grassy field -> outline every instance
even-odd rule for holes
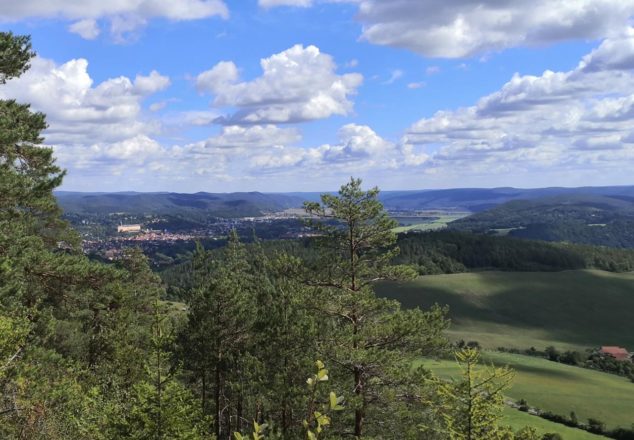
[[[516,374],[512,387],[507,392],[508,397],[514,400],[524,399],[532,406],[566,416],[573,410],[581,422],[591,417],[604,421],[610,429],[617,426],[628,427],[634,422],[634,383],[622,377],[552,362],[544,359],[506,353],[486,352],[483,356],[483,362],[500,366],[507,365],[514,369]],[[460,373],[456,362],[447,360],[440,361],[425,361],[425,365],[441,377],[452,377]]]
[[[555,423],[511,408],[507,408],[504,413],[504,417],[503,424],[510,426],[515,430],[518,430],[525,426],[530,426],[534,428],[542,435],[546,433],[556,433],[561,435],[564,440],[605,440],[607,437],[592,434],[582,430]]]
[[[410,231],[428,231],[441,229],[446,227],[448,223],[464,217],[469,213],[456,213],[454,214],[439,215],[437,219],[433,220],[417,222],[413,222],[414,218],[408,218],[408,222],[413,224],[407,224],[393,229],[394,232],[399,233]],[[396,218],[397,222],[400,218]]]
[[[428,307],[435,303],[449,305],[452,324],[449,334],[452,339],[476,340],[486,348],[511,347],[523,349],[533,346],[541,350],[552,344],[560,349],[581,349],[603,345],[622,345],[634,351],[633,313],[634,307],[634,273],[620,274],[591,270],[527,273],[493,271],[447,275],[424,276],[408,283],[384,283],[376,286],[379,295],[399,300],[406,307]]]

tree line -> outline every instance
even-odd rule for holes
[[[446,274],[467,272],[471,270],[537,271],[556,271],[586,269],[596,269],[614,272],[634,272],[634,250],[567,243],[554,243],[501,236],[486,235],[450,230],[400,233],[396,241],[401,252],[393,257],[392,263],[411,266],[420,275]],[[316,238],[307,238],[299,240],[274,240],[266,241],[256,244],[268,256],[281,252],[296,256],[306,264],[316,267],[320,264],[318,247]],[[167,286],[169,298],[181,299],[185,290],[190,287],[191,254],[183,253],[181,257],[181,263],[171,265],[159,272],[160,276]],[[220,243],[210,242],[211,247],[217,247]],[[251,249],[254,245],[247,242],[247,248]]]

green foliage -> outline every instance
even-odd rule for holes
[[[113,438],[109,433],[113,427],[114,415],[123,413],[133,391],[145,377],[143,361],[151,345],[151,303],[162,294],[161,282],[149,270],[146,259],[136,251],[129,252],[117,266],[106,266],[89,260],[80,253],[77,236],[60,217],[60,211],[52,192],[61,182],[64,172],[55,165],[51,149],[42,147],[41,131],[46,127],[44,114],[31,112],[28,105],[9,101],[0,101],[0,328],[2,335],[0,339],[0,437],[10,439],[98,439]],[[2,54],[0,73],[3,82],[24,72],[32,55],[28,37],[16,37],[9,33],[0,33],[0,50]]]
[[[512,236],[550,241],[564,241],[586,244],[628,248],[634,247],[634,235],[632,226],[634,225],[634,203],[632,198],[627,196],[607,196],[577,194],[568,196],[548,197],[532,200],[518,200],[509,202],[480,213],[452,222],[450,228],[486,233],[498,230],[509,230]]]
[[[119,417],[114,435],[116,438],[143,439],[172,439],[195,440],[211,439],[213,437],[206,432],[210,422],[204,415],[194,396],[178,379],[178,370],[173,368],[170,358],[174,343],[174,324],[159,303],[155,301],[151,341],[151,346],[145,366],[146,374],[144,379],[134,384],[126,410]]]
[[[343,397],[337,396],[335,392],[330,391],[327,402],[322,405],[323,409],[318,408],[319,404],[319,397],[320,385],[329,380],[328,371],[323,363],[319,360],[315,362],[316,368],[316,373],[312,376],[308,378],[306,382],[310,393],[310,397],[308,405],[308,419],[303,421],[303,425],[306,431],[306,436],[308,440],[318,440],[325,429],[331,425],[331,418],[328,413],[344,410],[343,401]]]
[[[486,363],[498,366],[508,366],[516,372],[512,386],[504,393],[508,398],[515,400],[525,399],[531,407],[558,415],[564,420],[571,420],[569,413],[574,410],[576,419],[583,422],[589,418],[597,419],[606,423],[607,429],[613,429],[619,426],[629,429],[631,422],[631,409],[634,405],[634,384],[624,378],[613,375],[566,365],[542,359],[507,353],[483,352],[481,357]],[[441,378],[459,378],[461,371],[454,361],[427,361],[423,364]],[[560,432],[567,438],[566,432]],[[547,432],[555,432],[550,428]],[[537,419],[534,425],[539,425]]]
[[[31,49],[30,36],[16,36],[9,32],[0,32],[0,60],[2,60],[0,64],[0,84],[4,84],[8,80],[12,78],[18,77],[30,68],[29,61],[36,55]]]
[[[507,368],[493,368],[488,371],[476,368],[481,354],[476,349],[465,348],[455,353],[456,358],[461,370],[461,380],[456,382],[439,382],[437,390],[439,403],[435,408],[443,422],[442,430],[450,440],[485,440],[514,438],[508,429],[499,426],[504,406],[504,391],[508,389],[513,378],[513,372]],[[520,438],[531,438],[524,432]],[[425,432],[428,427],[421,427]]]
[[[336,195],[322,195],[322,203],[306,203],[306,211],[322,221],[312,220],[313,225],[323,234],[317,241],[321,254],[312,272],[307,273],[307,284],[322,287],[313,298],[312,305],[323,317],[319,349],[328,356],[329,363],[337,366],[337,376],[346,381],[337,383],[337,389],[346,390],[345,397],[355,412],[349,429],[358,437],[374,435],[390,409],[394,412],[392,430],[403,433],[408,430],[394,415],[411,418],[413,404],[411,397],[417,393],[417,375],[410,370],[408,358],[417,353],[430,354],[442,348],[444,343],[441,332],[447,327],[443,309],[401,311],[397,302],[377,298],[372,289],[375,282],[382,279],[408,279],[416,275],[411,268],[404,266],[391,266],[391,261],[398,253],[395,234],[391,231],[395,224],[387,215],[378,199],[378,189],[362,190],[360,180],[351,179]]]
[[[257,315],[255,296],[256,281],[251,272],[244,245],[239,242],[237,235],[233,232],[223,253],[223,258],[218,261],[210,260],[211,254],[198,246],[192,262],[192,274],[194,285],[191,297],[188,321],[180,336],[185,367],[194,374],[195,381],[200,381],[200,395],[203,411],[213,415],[216,436],[220,437],[225,432],[231,432],[230,421],[223,419],[223,408],[230,407],[224,414],[234,411],[238,420],[242,420],[242,414],[237,415],[238,408],[242,403],[242,392],[237,384],[244,380],[245,371],[248,367],[248,351],[252,327]],[[208,394],[214,396],[211,406],[207,402]]]
[[[556,271],[592,268],[615,272],[629,272],[634,270],[634,250],[565,243],[550,243],[541,241],[527,240],[505,236],[483,235],[450,230],[418,234],[411,233],[401,235],[398,242],[401,252],[395,259],[395,263],[415,265],[421,275],[464,272],[468,270],[492,269],[510,271]]]
[[[554,271],[586,268],[584,258],[572,249],[559,247],[553,244],[502,237],[472,234],[454,231],[440,231],[428,233],[403,235],[399,241],[401,253],[395,260],[399,263],[416,265],[420,274],[451,273],[464,272],[468,269],[494,269],[520,271]]]

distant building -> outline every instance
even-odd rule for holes
[[[602,346],[599,352],[611,356],[618,360],[623,361],[630,359],[630,353],[624,348],[616,346]]]
[[[139,224],[132,224],[130,225],[119,225],[117,228],[117,232],[121,233],[140,232],[141,232],[141,225]]]

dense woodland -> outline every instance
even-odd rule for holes
[[[493,233],[504,231],[515,237],[558,242],[567,242],[624,248],[634,248],[634,197],[622,195],[576,195],[539,198],[535,200],[515,200],[451,223],[451,229],[481,233]]]
[[[414,265],[421,274],[453,273],[469,270],[491,269],[517,271],[552,271],[582,269],[598,269],[616,272],[628,272],[634,270],[634,250],[567,243],[551,243],[542,241],[524,240],[512,237],[484,235],[449,230],[425,233],[409,233],[399,237],[398,244],[401,251],[395,262],[402,264]]]
[[[475,270],[535,271],[555,271],[585,269],[598,269],[613,272],[629,272],[634,270],[634,250],[565,243],[554,243],[520,239],[512,237],[485,235],[449,230],[422,233],[412,232],[398,235],[397,242],[400,252],[392,258],[392,263],[407,265],[415,269],[421,275],[460,273]],[[318,240],[313,238],[298,240],[276,240],[264,241],[253,244],[253,237],[246,234],[244,238],[248,249],[259,248],[268,256],[273,256],[277,253],[286,253],[301,258],[304,264],[313,267],[319,266],[320,262],[319,257]],[[183,244],[178,250],[181,263],[170,265],[159,273],[166,286],[169,298],[175,300],[184,298],[185,293],[191,286],[191,254],[189,245]],[[208,243],[214,250],[209,250],[220,256],[222,243]],[[151,254],[152,259],[158,261],[161,255]]]
[[[538,439],[531,427],[514,432],[500,424],[504,392],[514,375],[509,369],[476,369],[478,351],[466,347],[454,354],[464,371],[462,379],[447,383],[423,368],[414,368],[412,361],[421,356],[448,355],[449,346],[443,334],[448,325],[444,308],[402,310],[397,302],[375,297],[372,283],[384,279],[409,279],[417,274],[411,266],[393,264],[399,252],[392,229],[395,225],[378,201],[378,189],[362,190],[360,180],[351,179],[336,195],[324,195],[319,203],[308,203],[305,209],[316,217],[313,226],[321,234],[308,261],[283,251],[266,252],[256,244],[247,249],[234,231],[221,251],[211,252],[198,245],[189,265],[182,294],[186,307],[170,308],[164,301],[166,290],[140,251],[131,250],[113,265],[89,260],[80,250],[78,235],[62,219],[52,191],[61,184],[65,172],[55,164],[52,149],[41,146],[45,115],[31,111],[28,104],[0,100],[0,439],[241,439],[354,438],[373,439]],[[29,38],[0,32],[0,84],[26,72],[33,54]]]

